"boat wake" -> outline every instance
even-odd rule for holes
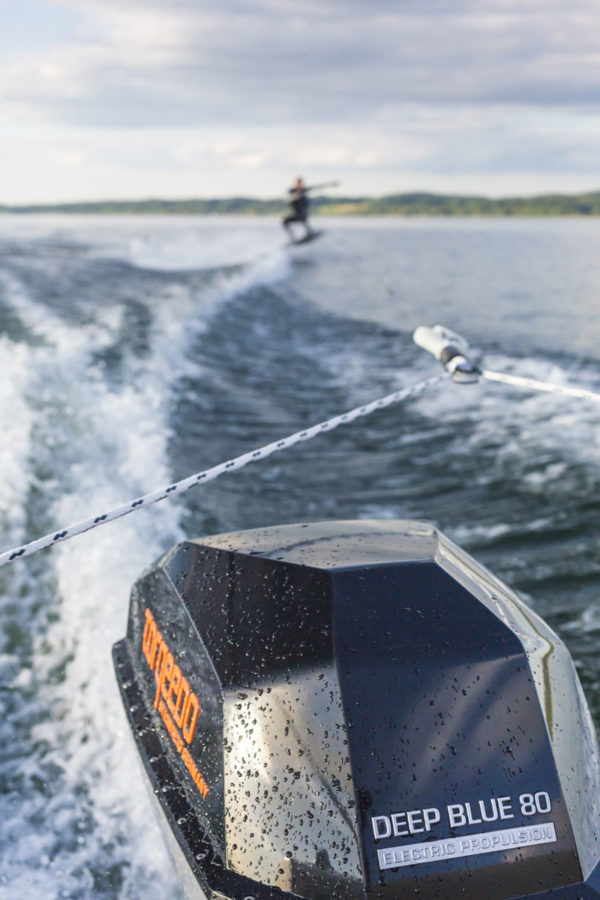
[[[0,346],[5,376],[0,401],[4,413],[0,447],[2,465],[0,535],[4,544],[60,527],[60,523],[118,502],[158,481],[171,480],[169,445],[174,438],[170,414],[181,378],[201,378],[201,369],[189,352],[221,304],[254,286],[273,283],[285,275],[285,260],[257,251],[246,262],[222,249],[223,266],[207,270],[198,265],[184,277],[172,278],[169,272],[188,268],[190,259],[175,266],[170,234],[160,261],[160,229],[149,238],[125,238],[117,248],[113,236],[81,250],[81,235],[31,241],[17,254],[5,249],[0,267],[0,314],[4,329]],[[170,865],[162,846],[128,740],[109,661],[111,645],[122,629],[133,577],[182,535],[180,505],[163,503],[153,514],[120,523],[107,535],[87,535],[23,566],[2,573],[3,644],[0,659],[2,682],[0,815],[2,819],[0,897],[10,899],[64,897],[176,898]],[[201,236],[194,235],[184,253],[202,245]],[[152,257],[152,268],[144,267],[144,251]],[[215,260],[214,240],[204,255]]]

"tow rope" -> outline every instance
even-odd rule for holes
[[[416,329],[413,338],[417,344],[435,356],[444,365],[444,373],[424,380],[268,444],[122,504],[108,511],[51,533],[18,547],[0,553],[0,567],[8,564],[158,502],[184,492],[197,485],[208,483],[226,473],[236,471],[249,464],[344,425],[375,412],[414,397],[450,378],[457,383],[473,383],[482,378],[531,390],[549,392],[600,402],[600,393],[582,388],[556,384],[479,368],[470,358],[467,343],[461,336],[440,325],[431,328],[422,326]]]
[[[600,402],[600,394],[590,390],[573,386],[563,385],[540,381],[535,379],[498,372],[485,369],[481,371],[481,376],[487,380],[510,385],[541,392],[549,392],[577,398],[591,400],[595,402]]]
[[[250,463],[263,459],[275,453],[289,448],[300,442],[305,442],[319,435],[333,430],[341,425],[348,424],[359,418],[409,399],[447,379],[448,375],[444,373],[427,379],[317,424],[207,469],[120,505],[108,511],[54,532],[16,548],[2,552],[0,556],[0,567],[35,553],[145,507],[184,492],[197,485],[212,481],[224,474],[238,470]]]

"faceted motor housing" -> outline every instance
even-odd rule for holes
[[[562,642],[517,596],[426,522],[386,521],[335,522],[273,527],[184,542],[173,549],[135,584],[132,594],[126,638],[114,647],[116,671],[135,739],[190,894],[224,900],[301,897],[311,900],[484,898],[498,900],[534,895],[570,898],[599,897],[599,769],[596,737],[572,662]]]

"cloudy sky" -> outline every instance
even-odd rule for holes
[[[600,0],[257,0],[0,0],[0,204],[84,199],[250,195],[268,197],[282,194],[291,178],[301,173],[312,182],[338,177],[344,195],[420,190],[498,195],[600,189]]]

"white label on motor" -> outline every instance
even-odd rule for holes
[[[552,843],[557,841],[554,823],[551,822],[539,825],[531,825],[464,836],[383,849],[377,851],[380,869],[383,870],[432,862],[440,860],[472,856],[494,852],[503,852],[528,846]]]

